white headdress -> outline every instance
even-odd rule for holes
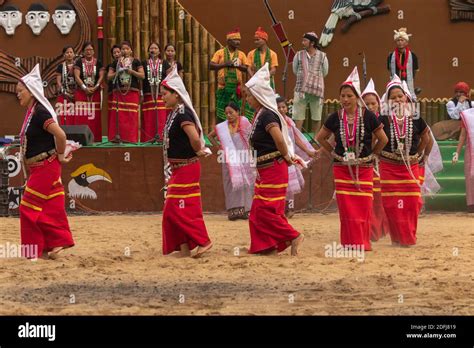
[[[371,94],[375,95],[378,101],[380,107],[381,101],[380,97],[375,89],[375,85],[373,79],[370,79],[370,80],[366,88],[365,89],[362,93],[361,98],[362,98],[367,95]]]
[[[406,81],[402,81],[402,88],[405,93],[409,99],[410,102],[412,102],[416,100],[416,97],[411,94],[410,90]]]
[[[53,107],[45,96],[44,93],[43,81],[40,72],[39,64],[37,64],[30,73],[21,78],[21,80],[39,103],[43,105],[49,112],[55,121],[58,122],[56,113]]]
[[[396,86],[397,87],[401,88],[403,91],[403,85],[401,80],[398,75],[394,74],[393,78],[392,79],[386,86],[386,91],[382,97],[382,103],[386,105],[384,106],[387,107],[388,105],[389,93],[388,93],[391,88]]]
[[[195,110],[194,110],[192,102],[190,97],[181,78],[178,73],[176,65],[171,73],[167,75],[165,79],[163,80],[162,85],[171,89],[176,92],[184,103],[192,112],[195,119],[196,124],[199,130],[201,142],[201,146],[205,147],[204,135],[201,123],[199,118]]]
[[[358,104],[361,106],[366,107],[366,106],[362,98],[362,95],[360,85],[360,80],[357,66],[356,66],[346,80],[342,83],[341,87],[344,86],[349,86],[353,87],[356,92],[358,99]]]
[[[254,97],[266,108],[272,111],[279,117],[282,128],[282,132],[284,140],[288,148],[289,154],[293,157],[295,153],[294,146],[289,136],[287,123],[283,115],[280,114],[276,101],[277,97],[270,84],[270,73],[268,63],[264,63],[266,64],[259,70],[255,74],[246,84],[246,86]]]
[[[409,40],[412,35],[407,33],[407,29],[405,28],[401,28],[397,31],[398,30],[394,30],[394,39],[395,41],[401,38],[405,39],[406,41],[410,41]]]

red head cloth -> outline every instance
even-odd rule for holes
[[[467,83],[463,82],[458,82],[454,87],[455,92],[461,91],[465,93],[466,97],[467,96],[469,95],[470,87]]]
[[[240,28],[237,28],[232,31],[228,33],[227,34],[226,39],[229,40],[241,40],[241,37]]]
[[[255,33],[255,39],[262,39],[266,41],[268,41],[268,34],[264,31],[262,27],[258,27]]]

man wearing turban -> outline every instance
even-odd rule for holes
[[[241,38],[240,29],[235,29],[226,35],[227,45],[215,53],[210,63],[211,70],[216,70],[218,75],[218,88],[216,92],[216,109],[217,123],[226,120],[225,107],[232,101],[238,103],[240,107],[242,102],[241,89],[243,81],[242,73],[247,71],[248,67],[246,54],[239,49]]]
[[[469,98],[470,88],[466,82],[458,82],[454,87],[454,97],[447,103],[446,108],[450,119],[438,122],[432,126],[432,131],[437,141],[438,140],[459,139],[461,128],[461,113],[466,110],[472,108],[473,104]]]

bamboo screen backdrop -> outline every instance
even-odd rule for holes
[[[143,0],[139,1],[125,0],[107,0],[107,7],[107,47],[107,59],[109,63],[111,58],[108,53],[113,45],[126,39],[131,41],[137,58],[144,59],[148,56],[146,50],[151,42],[159,42],[163,51],[166,44],[171,43],[175,45],[177,52],[177,59],[183,64],[185,85],[192,99],[194,106],[200,117],[205,132],[210,131],[215,124],[215,104],[216,76],[214,71],[210,71],[209,64],[211,58],[221,45],[197,20],[187,13],[177,0]],[[447,115],[445,106],[448,100],[439,98],[434,99],[422,98],[420,102],[420,114],[430,124],[446,119]],[[339,107],[338,100],[325,100],[323,115],[323,120]]]
[[[207,132],[215,123],[215,95],[216,83],[215,72],[209,70],[209,63],[216,50],[220,48],[220,44],[192,16],[187,14],[177,0],[143,0],[139,1],[125,0],[107,0],[108,25],[107,42],[109,50],[114,45],[126,39],[131,41],[137,58],[144,59],[148,56],[146,50],[151,42],[159,42],[163,52],[166,44],[170,43],[175,45],[177,52],[177,60],[183,64],[185,85],[192,99],[194,107],[199,114],[204,128]],[[108,62],[112,59],[108,54]]]

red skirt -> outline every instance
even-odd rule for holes
[[[279,253],[288,247],[287,243],[297,238],[300,234],[289,224],[285,215],[285,201],[288,184],[288,166],[286,162],[282,160],[275,160],[271,166],[258,169],[258,177],[255,184],[255,192],[251,208],[249,219],[250,233],[251,243],[249,253],[256,253],[276,249]]]
[[[59,95],[57,99],[57,103],[55,107],[56,110],[61,110],[58,114],[58,120],[60,125],[74,125],[75,113],[75,105],[74,101],[71,101],[63,95]]]
[[[382,202],[381,189],[380,178],[374,172],[374,176],[373,183],[374,183],[373,190],[373,210],[371,215],[370,224],[370,237],[372,241],[377,241],[383,237],[389,234],[389,226],[388,221]]]
[[[57,247],[72,247],[74,243],[69,226],[65,209],[65,195],[64,188],[61,182],[61,163],[54,157],[29,167],[30,174],[20,206],[20,217],[21,239],[21,245],[38,246],[38,258],[45,252],[48,252]],[[35,258],[27,255],[24,255],[26,257]]]
[[[341,227],[340,232],[341,244],[345,247],[363,247],[365,251],[371,251],[370,234],[370,221],[373,205],[373,167],[359,167],[359,181],[354,181],[350,174],[348,166],[344,165],[334,165],[333,169],[335,181],[336,196],[339,212]],[[353,174],[355,175],[357,167],[353,166]],[[358,189],[356,183],[360,185]]]
[[[392,242],[400,243],[402,245],[412,245],[416,244],[416,232],[419,212],[421,208],[421,191],[418,185],[418,180],[413,179],[404,164],[396,164],[385,161],[380,161],[380,169],[382,192],[382,200],[384,209],[387,215],[390,228],[390,234]],[[419,177],[418,163],[410,166],[415,178]]]
[[[131,89],[127,94],[123,95],[120,91],[114,90],[111,103],[109,104],[108,125],[109,123],[108,132],[108,137],[109,141],[113,141],[117,132],[116,125],[116,121],[118,116],[119,132],[121,140],[133,143],[138,143],[139,115],[139,100],[140,102],[139,92]]]
[[[172,174],[168,184],[167,193],[163,213],[162,228],[163,254],[166,255],[175,251],[179,251],[182,244],[188,244],[190,251],[199,246],[207,246],[211,242],[203,218],[200,187],[199,183],[201,167],[199,161],[185,166],[172,170]]]
[[[74,118],[74,125],[87,125],[90,129],[94,136],[94,142],[102,142],[102,135],[101,112],[101,95],[100,91],[96,91],[92,96],[88,97],[84,91],[78,88],[75,93],[76,109],[76,114]]]
[[[145,94],[144,99],[142,106],[143,121],[142,123],[141,142],[146,142],[153,139],[158,133],[159,139],[161,142],[163,137],[163,132],[167,117],[171,109],[167,109],[161,95],[159,95],[156,104],[151,94]]]

